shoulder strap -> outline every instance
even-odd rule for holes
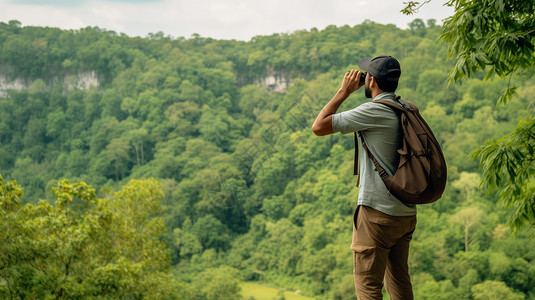
[[[359,131],[359,135],[362,141],[362,145],[365,150],[372,161],[373,162],[376,169],[378,171],[381,178],[388,177],[388,173],[385,170],[380,164],[371,152],[367,146],[366,143],[363,138],[361,133]]]
[[[410,110],[413,108],[409,105],[409,103],[401,99],[400,96],[396,96],[395,100],[400,104],[397,104],[389,101],[383,100],[377,100],[373,102],[378,103],[380,103],[390,107],[397,111]]]
[[[358,152],[358,141],[357,134],[358,133],[354,132],[354,143],[355,147],[354,164],[354,174],[352,174],[357,176],[357,181],[356,185],[358,188],[360,181],[359,171]]]
[[[378,100],[374,101],[374,102],[383,104],[390,107],[399,115],[403,110],[407,109],[411,109],[410,105],[406,101],[402,100],[399,95],[395,97],[395,101],[399,102],[399,105],[388,101],[382,100]],[[374,164],[376,169],[379,173],[381,178],[389,176],[384,169],[376,159],[368,148],[365,142],[361,133],[359,131],[359,135],[362,142],[363,147]],[[354,175],[359,175],[358,154],[358,143],[357,132],[354,132],[355,155],[354,158]],[[359,185],[360,175],[357,180],[357,186]]]
[[[354,174],[352,175],[359,175],[358,158],[358,141],[357,134],[358,133],[354,132],[354,143],[355,147],[354,164]]]

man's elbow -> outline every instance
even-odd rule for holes
[[[316,135],[318,136],[322,135],[320,133],[320,128],[316,122],[315,121],[311,128],[312,132]]]
[[[312,128],[313,133],[317,136],[323,136],[329,134],[329,132],[323,128],[322,128],[316,124],[313,124],[311,130]]]

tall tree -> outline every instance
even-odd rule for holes
[[[0,176],[0,253],[0,299],[88,299],[92,298],[149,299],[174,298],[174,282],[167,273],[170,262],[169,253],[160,237],[165,231],[162,218],[153,216],[160,211],[159,201],[163,194],[159,185],[155,180],[133,181],[118,192],[104,199],[97,198],[94,190],[82,182],[72,184],[62,179],[53,190],[55,196],[54,205],[42,200],[37,205],[21,204],[22,188],[14,181],[4,183]]]
[[[454,7],[455,11],[453,15],[445,19],[441,39],[449,45],[449,56],[453,56],[456,62],[450,73],[450,82],[474,76],[481,71],[486,74],[485,79],[489,79],[495,76],[508,79],[508,85],[497,103],[506,104],[516,93],[515,79],[520,75],[532,74],[535,64],[535,1],[500,0],[496,1],[482,0],[449,0],[446,5]],[[488,191],[496,191],[500,194],[499,202],[506,207],[514,207],[514,212],[510,217],[508,223],[516,233],[523,227],[535,227],[535,112],[534,107],[527,107],[533,112],[520,122],[515,131],[497,140],[489,141],[475,151],[475,157],[480,159],[480,166],[482,170],[482,185],[486,186]],[[417,1],[408,1],[402,12],[406,14],[412,14],[421,6]]]
[[[465,252],[467,252],[470,244],[473,240],[473,238],[470,238],[469,232],[470,228],[478,224],[481,220],[484,212],[480,209],[476,207],[469,207],[461,210],[455,214],[451,218],[452,222],[459,224],[461,226],[464,233],[464,238]]]

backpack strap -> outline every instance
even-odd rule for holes
[[[394,98],[400,104],[395,104],[391,102],[383,100],[378,100],[374,102],[383,104],[393,109],[396,114],[400,117],[400,113],[405,109],[410,109],[409,105],[406,101],[402,100],[399,95]],[[361,132],[359,130],[358,134],[362,142],[363,147],[374,164],[376,170],[378,171],[381,178],[382,179],[389,176],[385,170],[380,164],[371,152],[367,146]],[[354,164],[354,175],[358,175],[357,183],[357,187],[359,186],[360,178],[359,174],[358,157],[358,143],[357,132],[354,132],[355,153]]]
[[[385,170],[380,164],[371,152],[367,146],[366,143],[363,138],[361,133],[359,131],[359,135],[362,141],[362,145],[363,147],[374,164],[375,168],[379,174],[381,178],[382,179],[389,176],[387,172]]]
[[[376,171],[378,171],[381,178],[382,179],[389,176],[387,172],[385,170],[380,164],[368,148],[364,139],[361,132],[359,130],[358,134],[362,142],[363,149],[366,151],[369,157],[372,161],[375,167]],[[357,175],[357,182],[356,186],[358,187],[360,182],[359,168],[358,157],[358,141],[357,134],[358,133],[354,132],[355,147],[354,170],[354,175]]]
[[[372,102],[379,103],[380,103],[390,107],[396,112],[400,112],[404,110],[412,110],[412,108],[408,102],[401,99],[401,96],[397,95],[395,98],[395,101],[399,103],[397,104],[396,104],[392,102],[383,100],[377,100]]]
[[[356,185],[358,188],[360,181],[359,171],[358,152],[358,141],[357,134],[358,133],[354,132],[354,143],[355,147],[354,162],[354,174],[352,174],[357,176],[357,181]]]

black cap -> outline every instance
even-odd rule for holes
[[[380,81],[393,83],[395,82],[397,83],[401,74],[401,68],[399,63],[394,57],[385,55],[381,55],[373,58],[365,58],[361,60],[358,64],[359,68],[369,73]]]

